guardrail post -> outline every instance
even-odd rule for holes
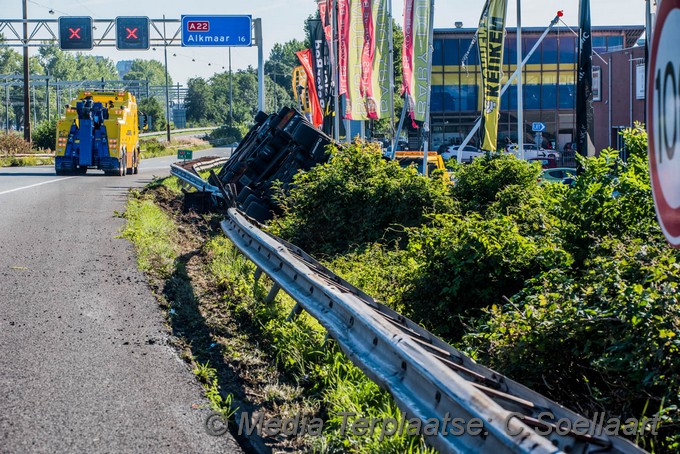
[[[293,320],[303,312],[303,307],[298,303],[296,303],[288,317],[286,319],[287,323]]]
[[[258,283],[260,278],[261,277],[263,272],[261,268],[257,267],[254,274],[254,286],[257,286]]]
[[[265,303],[269,303],[273,302],[278,293],[281,288],[278,284],[274,283],[269,293],[265,299]]]

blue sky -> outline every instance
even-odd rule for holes
[[[54,18],[65,15],[84,15],[102,19],[124,16],[138,15],[159,18],[164,14],[169,18],[179,18],[183,14],[247,14],[262,18],[266,59],[273,44],[294,38],[303,39],[303,21],[315,11],[316,5],[313,0],[203,0],[199,1],[177,0],[149,0],[145,1],[119,0],[28,0],[28,13],[30,18]],[[171,48],[169,52],[169,70],[174,80],[184,83],[190,77],[200,76],[207,77],[227,66],[227,48]],[[592,0],[593,25],[644,25],[644,0]],[[522,0],[522,18],[524,26],[546,26],[560,8],[565,12],[564,21],[573,26],[578,23],[578,0]],[[484,0],[435,0],[435,28],[452,27],[456,21],[462,21],[465,27],[473,27],[478,20]],[[123,52],[110,48],[96,48],[90,53],[109,57],[115,61],[137,58],[164,60],[162,51],[133,51]],[[257,52],[255,48],[233,48],[232,53],[232,64],[235,69],[257,64]],[[0,0],[3,17],[20,19],[22,14],[21,0]],[[509,0],[508,15],[508,26],[516,26],[516,1]],[[393,15],[398,22],[402,22],[403,0],[393,0]],[[51,8],[56,13],[52,16],[48,13]]]

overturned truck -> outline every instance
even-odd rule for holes
[[[331,138],[311,125],[303,115],[294,109],[285,107],[278,112],[270,115],[260,112],[255,116],[255,124],[240,143],[218,174],[212,174],[208,181],[210,187],[219,188],[222,197],[228,199],[227,204],[237,206],[251,217],[261,222],[270,218],[278,210],[273,199],[274,191],[274,182],[279,181],[284,190],[289,186],[298,171],[308,169],[327,160],[326,147],[332,142]]]

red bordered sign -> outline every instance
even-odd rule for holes
[[[649,159],[651,179],[656,210],[660,225],[668,241],[676,248],[680,248],[680,52],[677,47],[680,40],[680,0],[663,0],[659,8],[651,46],[647,87],[647,119],[649,138]]]

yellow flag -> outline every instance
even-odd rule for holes
[[[500,98],[504,41],[505,22],[507,9],[507,0],[488,0],[481,18],[478,33],[478,40],[483,88],[482,105],[482,150],[497,151],[498,124],[500,111]]]

